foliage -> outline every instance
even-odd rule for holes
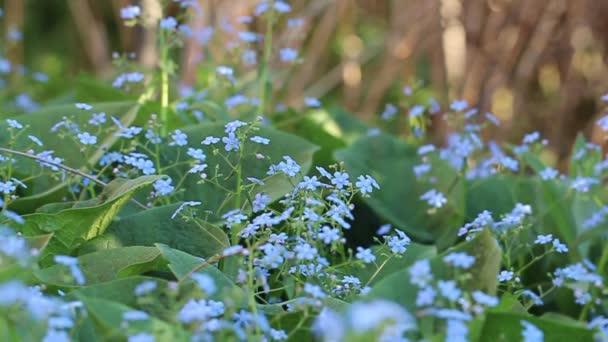
[[[52,103],[31,113],[4,116],[0,128],[0,337],[7,340],[114,340],[145,341],[254,340],[401,341],[405,339],[434,341],[539,340],[604,340],[608,338],[605,276],[608,270],[608,245],[605,241],[606,193],[602,187],[608,162],[600,156],[600,147],[578,137],[568,174],[561,174],[540,158],[545,145],[537,132],[526,135],[520,145],[502,145],[481,139],[487,126],[501,124],[489,113],[483,115],[459,99],[443,110],[438,102],[416,103],[411,88],[405,94],[402,108],[387,105],[382,117],[389,129],[381,130],[350,118],[345,112],[324,106],[317,98],[305,97],[305,107],[271,110],[273,101],[266,89],[281,80],[269,61],[277,51],[282,64],[296,63],[297,51],[274,48],[271,27],[291,10],[283,0],[258,4],[258,19],[268,24],[264,39],[251,31],[238,34],[242,48],[262,47],[263,54],[254,78],[238,77],[245,68],[223,65],[201,66],[203,84],[181,95],[170,91],[177,66],[172,58],[189,28],[179,24],[182,18],[165,17],[156,23],[161,61],[148,75],[131,69],[116,76],[111,87],[100,81],[82,78],[73,93],[92,103]],[[434,117],[447,121],[450,131],[444,144],[431,144],[425,136]],[[126,24],[151,29],[136,5],[120,10]],[[184,14],[196,12],[196,3],[183,1]],[[605,118],[599,127],[608,130]]]

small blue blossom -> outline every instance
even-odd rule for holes
[[[433,278],[432,272],[431,271],[431,267],[430,263],[428,259],[423,259],[417,261],[408,268],[408,272],[410,276],[410,282],[415,285],[419,287],[423,287],[427,285]]]
[[[323,226],[320,231],[317,235],[320,240],[321,240],[326,244],[330,244],[336,241],[340,240],[340,233],[339,229],[335,228],[332,228],[328,226]]]
[[[257,64],[257,53],[256,51],[251,49],[246,49],[241,55],[241,59],[245,65],[253,65]]]
[[[200,289],[204,291],[207,295],[211,295],[215,293],[217,289],[214,279],[212,277],[205,273],[195,273],[191,275],[191,277],[197,284]]]
[[[542,300],[537,294],[530,290],[526,289],[525,289],[521,291],[521,295],[530,298],[535,305],[543,305],[543,301]]]
[[[608,115],[606,115],[604,116],[598,120],[597,120],[596,124],[604,131],[608,131]]]
[[[521,321],[522,328],[523,328],[521,333],[523,341],[524,342],[543,342],[544,340],[544,335],[542,331],[538,328],[532,324],[526,321]]]
[[[567,253],[568,251],[568,249],[566,245],[560,242],[560,240],[556,238],[552,242],[552,244],[555,249],[558,253]]]
[[[535,241],[533,242],[536,244],[541,244],[541,245],[549,243],[553,240],[553,238],[552,234],[549,234],[545,235],[539,235],[537,236]]]
[[[429,153],[435,151],[435,146],[432,144],[428,144],[426,145],[420,146],[417,151],[418,155],[424,155]]]
[[[35,136],[31,135],[28,135],[28,138],[37,145],[41,147],[43,146],[43,145],[42,141]]]
[[[247,123],[242,121],[236,120],[234,121],[228,122],[225,126],[225,133],[236,133],[237,129],[241,127],[247,126]]]
[[[222,141],[225,145],[225,150],[227,151],[231,151],[233,150],[238,151],[240,148],[240,141],[237,136],[233,133],[229,133],[227,137],[222,137]]]
[[[141,10],[139,6],[129,6],[122,8],[120,11],[120,15],[122,19],[129,20],[137,18],[141,13]]]
[[[498,274],[497,278],[499,282],[503,282],[510,281],[512,278],[513,280],[514,272],[505,270],[504,270]]]
[[[55,255],[53,260],[57,263],[68,267],[73,277],[79,285],[83,285],[85,283],[85,279],[83,274],[79,267],[79,260],[75,257],[63,255]]]
[[[257,193],[254,198],[252,202],[253,209],[252,209],[254,213],[257,212],[264,210],[268,204],[271,200],[271,198],[269,195],[262,193]]]
[[[450,105],[450,109],[451,109],[454,111],[462,111],[469,107],[467,100],[454,100]]]
[[[290,18],[287,23],[289,28],[304,26],[304,19],[300,18]]]
[[[464,269],[468,269],[473,265],[475,261],[475,257],[463,252],[453,252],[443,257],[443,261],[455,267],[459,267]]]
[[[592,185],[599,184],[599,180],[595,178],[587,177],[577,177],[571,181],[571,188],[575,189],[576,191],[585,193],[589,191],[589,190]]]
[[[530,144],[535,142],[539,140],[540,138],[540,133],[537,131],[535,131],[535,132],[527,134],[524,136],[523,141],[524,144]]]
[[[391,252],[396,254],[400,254],[404,253],[407,249],[407,247],[411,242],[410,238],[403,232],[399,230],[395,230],[398,236],[385,236],[385,240],[387,240],[387,245],[391,248]]]
[[[155,336],[147,333],[143,333],[132,334],[134,335],[129,335],[127,339],[127,342],[155,342],[156,340]]]
[[[153,186],[156,192],[157,196],[164,196],[169,194],[174,191],[174,186],[170,184],[172,183],[172,179],[170,178],[166,178],[168,179],[160,179],[154,182]]]
[[[106,122],[106,114],[103,112],[99,112],[101,113],[94,113],[93,112],[92,117],[88,122],[88,123],[94,126],[98,126]]]
[[[441,208],[446,202],[447,204],[447,199],[444,194],[434,189],[432,189],[420,196],[420,200],[425,200],[430,205],[436,208]]]
[[[419,306],[417,307],[432,305],[437,293],[436,292],[431,286],[427,286],[418,291],[416,299],[416,306]]]
[[[216,143],[220,141],[220,139],[216,137],[211,136],[207,136],[201,143],[201,144],[206,145],[211,145]]]
[[[9,194],[16,190],[16,186],[11,181],[7,181],[5,182],[0,182],[0,192],[2,192],[4,194]]]
[[[176,19],[174,17],[170,16],[169,17],[163,18],[160,21],[160,27],[161,29],[172,30],[176,28],[178,24]]]
[[[318,253],[316,248],[312,247],[310,244],[301,242],[294,247],[294,251],[296,254],[296,258],[299,260],[314,260],[316,257]]]
[[[152,280],[146,280],[139,284],[135,287],[134,292],[135,296],[141,296],[149,293],[153,291],[157,288],[157,282]]]
[[[297,59],[298,55],[298,51],[290,48],[282,48],[280,51],[280,58],[282,62],[291,62]]]
[[[239,32],[238,35],[239,39],[240,39],[245,42],[255,42],[259,40],[259,35],[253,32],[243,31],[245,32]]]
[[[265,145],[267,145],[271,142],[270,141],[269,139],[258,136],[253,136],[255,137],[250,138],[251,141],[257,143]]]
[[[336,171],[338,172],[334,172],[332,179],[331,177],[331,182],[336,188],[341,189],[345,187],[347,187],[351,184],[349,179],[349,175],[346,173]]]
[[[93,145],[97,143],[97,137],[93,135],[92,135],[88,132],[82,132],[84,133],[80,133],[77,135],[80,142],[81,143],[84,145]]]
[[[376,257],[373,253],[371,249],[367,248],[359,247],[357,247],[357,251],[356,256],[357,259],[362,260],[366,263],[371,263],[375,261]]]
[[[446,334],[446,338],[445,342],[464,342],[469,341],[468,334],[468,328],[466,324],[462,320],[456,319],[447,319]]]
[[[396,106],[390,103],[387,103],[385,106],[384,110],[381,115],[381,118],[384,120],[389,120],[393,118],[398,112],[398,110]]]
[[[16,120],[12,119],[6,119],[7,124],[11,127],[17,129],[22,129],[24,126]]]
[[[84,103],[75,103],[75,107],[79,109],[90,111],[93,107],[91,105]]]
[[[413,171],[417,179],[420,178],[430,171],[432,167],[430,164],[420,164],[413,167]]]
[[[180,130],[181,129],[176,129],[171,136],[172,140],[169,144],[171,146],[175,146],[175,145],[179,146],[183,146],[187,145],[187,135]]]
[[[481,291],[475,291],[471,293],[471,294],[474,300],[479,304],[491,307],[498,305],[499,301],[499,300],[496,296],[491,296]]]
[[[438,288],[441,295],[442,296],[451,301],[455,301],[459,299],[462,295],[462,291],[458,288],[456,282],[453,280],[439,280],[437,283]]]
[[[500,122],[498,118],[491,113],[489,112],[488,111],[485,115],[486,119],[493,123],[496,127],[500,126]]]
[[[543,170],[539,172],[539,176],[544,180],[549,180],[554,179],[558,176],[559,172],[557,170],[550,167],[548,167]]]
[[[304,100],[304,102],[307,107],[316,108],[320,107],[321,106],[321,102],[318,99],[310,97],[306,97]]]
[[[137,72],[131,72],[129,73],[124,73],[117,76],[114,80],[112,84],[112,87],[117,88],[121,88],[126,83],[137,83],[143,81],[144,77],[145,77],[143,73]]]
[[[301,168],[291,157],[287,156],[283,156],[283,161],[282,161],[275,165],[271,165],[266,175],[273,175],[278,172],[282,172],[286,174],[291,177],[295,177]]]
[[[192,148],[189,147],[187,153],[190,156],[194,159],[198,160],[199,161],[204,161],[206,160],[206,156],[202,149],[198,149]]]
[[[414,105],[409,111],[409,116],[413,118],[419,117],[424,113],[425,109],[426,108],[422,105]]]
[[[355,184],[362,194],[371,193],[373,190],[373,188],[380,189],[380,187],[378,184],[375,179],[368,175],[362,175],[358,177],[358,181]]]

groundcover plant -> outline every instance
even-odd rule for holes
[[[178,65],[172,60],[184,37],[194,34],[183,19],[200,11],[195,1],[181,0],[179,14],[150,20],[136,4],[122,8],[119,14],[127,25],[158,31],[159,64],[155,70],[145,70],[124,56],[116,56],[118,74],[111,82],[83,83],[74,102],[38,107],[26,114],[0,116],[0,341],[121,341],[305,340],[336,341],[577,341],[608,340],[607,296],[608,246],[604,239],[608,197],[603,185],[608,165],[598,146],[578,137],[566,175],[539,159],[547,142],[537,133],[529,133],[520,144],[499,145],[486,137],[484,129],[501,124],[492,114],[479,112],[464,100],[454,100],[444,109],[434,99],[413,97],[418,88],[404,88],[401,105],[387,105],[382,115],[384,122],[405,125],[409,134],[397,136],[355,120],[328,113],[319,99],[305,96],[299,111],[273,102],[267,88],[280,83],[280,70],[272,70],[270,61],[285,67],[301,59],[297,50],[275,44],[272,34],[275,23],[287,21],[295,33],[303,21],[290,16],[291,6],[283,1],[258,2],[254,17],[266,27],[262,33],[238,32],[236,41],[224,42],[239,57],[230,61],[201,62],[204,82],[194,88],[180,89],[172,82]],[[431,144],[425,134],[432,120],[443,119],[451,129],[444,144]],[[383,220],[379,225],[365,224],[366,238],[351,234],[364,213],[355,212],[361,206]],[[40,73],[30,73],[40,83],[48,81]],[[608,117],[596,123],[608,132]],[[2,58],[2,69],[12,69],[9,61]]]

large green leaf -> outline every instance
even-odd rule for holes
[[[36,112],[12,117],[27,127],[24,134],[19,135],[14,144],[9,145],[10,136],[6,133],[9,125],[4,121],[0,121],[0,146],[6,146],[19,151],[25,151],[32,149],[37,152],[50,150],[55,152],[55,156],[63,158],[63,163],[71,168],[79,169],[96,164],[105,151],[100,148],[85,156],[80,150],[80,147],[71,140],[63,137],[57,133],[51,132],[51,128],[65,117],[70,119],[84,130],[92,112],[104,112],[108,115],[112,115],[120,119],[127,126],[133,122],[139,105],[132,101],[117,102],[92,103],[93,111],[87,111],[76,108],[74,104],[51,106],[43,108]],[[67,187],[66,183],[46,173],[27,181],[28,189],[19,189],[21,198],[11,203],[12,209],[22,213],[32,212],[40,205],[55,201],[59,201],[66,196]],[[17,161],[13,168],[13,175],[19,178],[29,178],[41,169],[37,162],[27,158],[15,157]],[[97,134],[98,140],[98,146],[112,146],[117,139],[109,128],[114,125],[108,117],[108,121],[100,126],[101,131]],[[27,136],[32,134],[42,140],[44,147],[38,147]],[[97,127],[89,129],[93,132]]]
[[[123,331],[124,331],[123,320],[123,313],[134,310],[130,307],[110,300],[89,297],[82,295],[78,295],[78,299],[84,304],[88,314],[93,317],[97,329],[96,330],[99,334],[108,338]],[[188,340],[190,335],[177,325],[167,323],[152,316],[149,320],[130,322],[129,329],[133,332],[137,331],[151,333],[160,341]]]
[[[401,256],[397,256],[391,253],[389,248],[385,247],[372,247],[374,250],[374,254],[378,256],[374,264],[381,265],[377,268],[373,268],[368,266],[360,268],[356,268],[352,270],[353,275],[357,276],[363,284],[368,284],[372,286],[391,274],[398,272],[408,267],[417,260],[427,258],[432,258],[436,256],[437,252],[435,246],[424,245],[413,243],[408,246],[408,247],[406,252]]]
[[[209,257],[219,253],[229,246],[229,242],[227,236],[220,228],[200,220],[183,220],[179,215],[171,219],[173,212],[177,209],[178,205],[171,205],[151,209],[114,221],[104,234],[90,241],[79,250],[81,254],[96,250],[124,246],[154,246],[157,242],[200,257]]]
[[[488,230],[484,230],[474,238],[451,249],[438,256],[429,259],[431,264],[432,272],[435,279],[452,279],[454,274],[454,269],[450,267],[442,260],[443,256],[453,252],[464,252],[475,257],[475,262],[473,266],[466,271],[472,276],[460,287],[464,290],[470,291],[477,290],[481,290],[492,295],[496,292],[497,280],[497,275],[500,269],[501,255],[501,251],[497,243],[492,235]],[[415,309],[416,294],[418,291],[418,287],[410,282],[409,270],[405,268],[385,277],[374,285],[369,294],[370,297],[379,297],[396,301],[409,309]]]
[[[169,247],[161,244],[156,244],[157,247],[167,261],[169,269],[171,270],[177,279],[181,279],[198,266],[204,260],[202,259],[181,251]],[[214,265],[206,265],[197,272],[207,274],[213,278],[216,286],[220,291],[213,296],[221,299],[221,294],[231,294],[237,303],[246,300],[244,292],[225,275]]]
[[[115,279],[144,273],[159,268],[161,257],[160,251],[154,247],[132,246],[134,247],[126,247],[102,250],[78,257],[80,267],[84,275],[87,284],[92,284],[110,281]],[[74,286],[74,282],[71,278],[69,269],[62,265],[54,265],[49,267],[35,272],[36,277],[40,280],[49,285],[62,286]]]
[[[25,215],[25,225],[16,227],[26,236],[34,236],[52,233],[53,235],[40,256],[40,265],[47,266],[51,264],[53,256],[59,254],[69,254],[86,241],[90,240],[104,232],[120,209],[132,196],[138,190],[154,182],[163,176],[144,176],[130,180],[118,179],[110,183],[98,199],[98,205],[92,207],[67,209],[55,214],[35,214]]]
[[[375,211],[415,238],[424,241],[435,241],[442,240],[442,246],[446,246],[455,239],[456,234],[450,234],[462,221],[465,203],[463,185],[459,175],[442,160],[434,158],[431,172],[438,182],[434,184],[427,184],[417,180],[413,171],[413,167],[421,162],[415,146],[409,145],[395,137],[385,134],[374,136],[365,136],[346,148],[336,152],[337,159],[344,161],[347,169],[353,174],[371,174],[379,183],[381,189],[365,200]],[[427,213],[429,206],[425,201],[420,200],[420,196],[433,187],[445,194],[448,199],[448,203],[433,214]]]
[[[533,316],[519,313],[503,312],[488,312],[486,316],[480,336],[479,341],[520,341],[522,338],[522,332],[523,328],[521,322],[526,321],[532,324],[543,331],[545,341],[593,341],[593,333],[583,325],[566,320],[559,320]]]
[[[153,313],[157,316],[164,316],[170,310],[168,302],[165,300],[168,298],[161,293],[167,289],[168,281],[158,278],[153,278],[145,276],[131,276],[129,277],[116,279],[111,281],[84,286],[73,290],[66,295],[68,300],[76,300],[78,296],[85,296],[91,298],[106,299],[149,312]],[[139,284],[153,280],[157,285],[156,289],[152,290],[148,295],[157,299],[152,302],[138,300],[138,298],[135,294],[135,290]]]
[[[304,175],[311,166],[313,155],[318,147],[296,136],[265,127],[261,127],[255,134],[270,139],[270,145],[261,145],[247,140],[244,145],[242,164],[243,178],[250,177],[264,179],[265,185],[257,185],[251,193],[265,192],[273,199],[281,197],[293,189],[293,181],[283,174],[277,174],[270,177],[266,174],[271,164],[281,161],[284,155],[294,159],[302,167],[301,171]],[[221,156],[212,154],[210,149],[202,146],[207,155],[206,163],[210,165],[207,173],[212,177],[218,170],[222,187],[218,187],[208,182],[199,185],[201,178],[196,174],[186,174],[190,167],[184,164],[189,158],[183,149],[178,152],[179,147],[163,146],[161,150],[161,160],[163,165],[179,165],[166,170],[167,174],[176,182],[185,176],[182,186],[184,190],[183,199],[202,201],[201,209],[217,215],[234,208],[236,202],[233,193],[237,186],[237,175]],[[183,132],[187,134],[191,146],[197,147],[204,138],[209,136],[224,137],[224,125],[218,124],[204,124],[185,128]],[[238,159],[238,153],[233,153],[228,157],[232,164],[236,166]],[[255,153],[260,153],[268,158],[264,159],[256,158]],[[222,153],[226,153],[221,145]]]

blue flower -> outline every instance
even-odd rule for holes
[[[450,105],[450,109],[451,109],[454,111],[461,111],[469,107],[467,100],[454,100]]]
[[[93,145],[97,143],[97,137],[87,132],[77,134],[78,138],[83,145]]]
[[[373,253],[371,249],[368,248],[358,247],[357,248],[356,258],[362,260],[366,263],[371,263],[376,260],[376,257]]]
[[[291,48],[284,48],[280,49],[280,57],[281,61],[286,62],[290,62],[295,60],[298,56],[298,51]]]
[[[139,6],[129,6],[122,8],[120,11],[120,15],[122,19],[129,20],[137,18],[141,13],[141,10]]]
[[[420,200],[425,200],[430,205],[436,208],[441,208],[446,202],[447,204],[447,199],[444,194],[434,189],[432,189],[420,196]]]
[[[459,267],[464,269],[468,269],[473,265],[475,261],[475,257],[463,252],[453,252],[443,257],[443,261],[455,267]]]
[[[234,150],[238,151],[240,147],[240,142],[239,140],[234,133],[229,133],[227,137],[222,137],[222,142],[225,143],[225,149],[226,151],[230,151]]]
[[[526,321],[521,321],[521,324],[523,328],[521,334],[524,342],[543,342],[544,340],[544,335],[542,331],[538,328],[532,324]]]
[[[539,172],[539,176],[544,180],[548,180],[553,179],[557,177],[559,173],[557,170],[550,167],[548,167],[543,170]]]
[[[178,24],[176,19],[174,17],[170,16],[169,17],[163,18],[160,21],[160,28],[168,30],[172,30],[176,28]]]
[[[358,181],[354,184],[358,187],[362,194],[371,193],[373,190],[373,188],[380,189],[380,187],[376,181],[375,179],[368,175],[362,175],[358,177]]]

